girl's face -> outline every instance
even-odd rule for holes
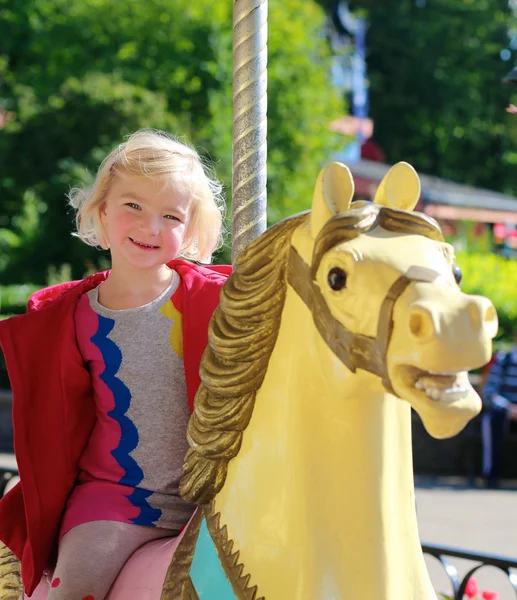
[[[149,179],[134,179],[117,177],[107,195],[105,203],[99,214],[109,243],[113,266],[125,266],[143,269],[158,269],[177,256],[182,246],[190,211],[190,200],[184,196],[177,194],[172,187],[164,187],[162,182],[156,182]]]

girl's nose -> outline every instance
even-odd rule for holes
[[[148,233],[152,235],[158,235],[160,231],[160,218],[156,216],[149,216],[145,221],[145,227]]]

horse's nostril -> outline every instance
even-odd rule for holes
[[[416,337],[420,337],[424,327],[422,315],[419,313],[413,313],[410,317],[409,326],[411,333]]]
[[[485,323],[490,323],[497,319],[497,314],[493,305],[491,305],[487,307],[485,311],[485,315],[484,319]]]
[[[498,320],[496,311],[492,303],[487,298],[478,298],[471,301],[468,306],[468,311],[471,323],[477,329],[483,329],[490,337],[494,337],[497,333],[498,327]]]
[[[409,330],[412,335],[415,338],[420,341],[425,341],[431,339],[435,334],[435,329],[432,316],[427,309],[420,306],[415,306],[410,310],[409,319]]]
[[[484,298],[483,307],[483,326],[486,333],[493,339],[497,334],[499,325],[498,320],[497,313],[492,303],[488,300]]]
[[[471,322],[475,327],[479,326],[481,322],[481,315],[482,307],[475,302],[471,302],[468,306],[468,311]]]

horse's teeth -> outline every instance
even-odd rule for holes
[[[465,387],[456,387],[445,389],[441,389],[430,387],[426,387],[418,381],[415,387],[424,391],[427,396],[433,400],[440,401],[447,401],[451,402],[459,399],[463,397],[470,392],[470,389]]]

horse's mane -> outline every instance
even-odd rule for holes
[[[351,209],[338,214],[333,217],[322,227],[315,241],[311,266],[312,277],[317,272],[321,259],[328,251],[340,244],[355,238],[376,228],[380,227],[391,232],[421,235],[442,243],[444,239],[439,224],[432,218],[422,213],[387,207],[369,202],[364,205],[361,201],[358,208],[354,208],[354,203],[352,203]]]
[[[190,447],[186,455],[180,487],[181,497],[199,504],[209,503],[221,489],[226,479],[228,462],[238,454],[243,435],[252,415],[256,394],[263,382],[277,337],[286,293],[286,272],[292,232],[307,218],[305,213],[278,223],[243,250],[238,258],[234,272],[222,289],[219,306],[216,310],[209,326],[209,342],[200,367],[201,383],[196,396],[194,412],[190,420],[187,433]],[[422,214],[384,207],[371,203],[358,206],[333,217],[324,225],[315,242],[311,267],[313,275],[322,257],[329,249],[380,226],[394,232],[419,234],[440,241],[444,241],[439,227],[434,220]]]
[[[194,412],[190,420],[187,433],[190,447],[186,455],[180,487],[181,494],[185,499],[202,504],[210,502],[222,487],[226,478],[228,462],[237,455],[241,445],[242,435],[252,415],[256,394],[261,386],[267,370],[269,359],[277,339],[286,290],[285,273],[292,232],[308,217],[302,214],[280,222],[246,247],[239,255],[232,275],[221,290],[220,303],[210,323],[207,348],[200,367],[201,383],[196,396]]]

